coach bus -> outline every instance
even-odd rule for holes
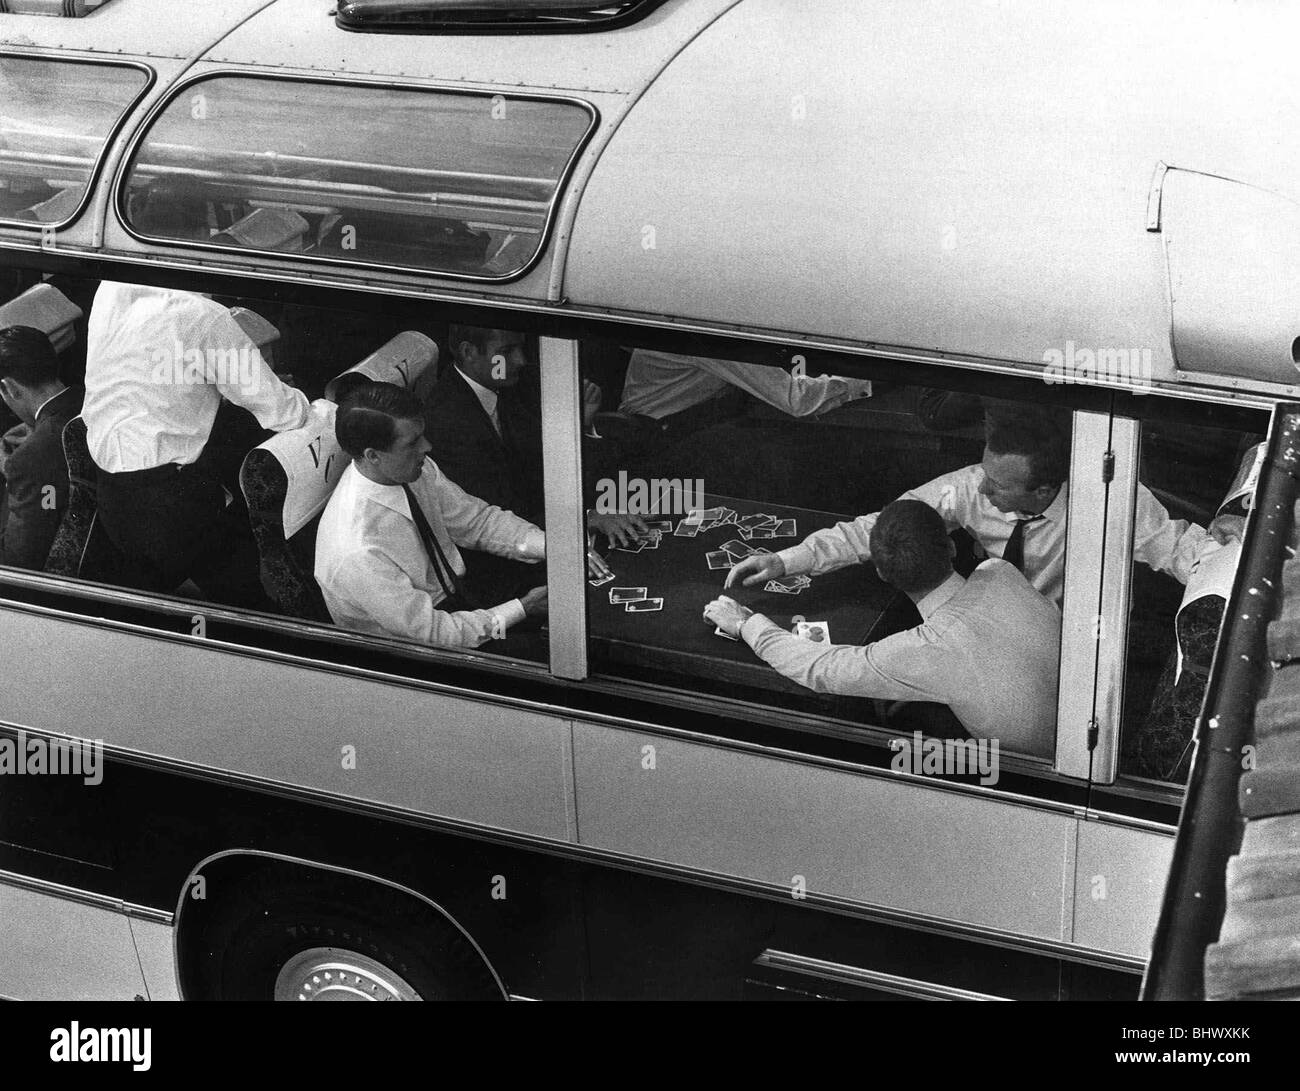
[[[63,431],[70,497],[44,567],[0,569],[0,996],[19,998],[1135,998],[1150,950],[1218,613],[1178,644],[1188,609],[1223,599],[1238,546],[1230,534],[1180,579],[1151,565],[1150,511],[1189,529],[1247,510],[1272,404],[1300,396],[1300,197],[1290,15],[1274,5],[733,0],[340,0],[9,0],[0,6],[0,319],[50,333],[69,385],[85,373],[88,314],[104,281],[203,293],[229,307],[274,368],[315,401],[312,425],[271,437],[249,428],[230,502],[248,506],[271,606],[242,610],[206,601],[193,585],[144,592],[96,522],[94,469],[79,418]],[[1053,415],[1070,437],[1055,735],[1035,754],[1004,749],[985,771],[955,767],[967,744],[943,739],[918,707],[816,693],[788,681],[701,619],[727,574],[705,563],[742,524],[775,551],[983,457],[983,412],[993,404]],[[333,625],[311,580],[315,526],[344,465],[326,388],[351,369],[432,397],[454,325],[510,331],[537,361],[549,607],[546,623],[468,651],[431,647]],[[620,437],[625,374],[635,353],[736,362],[799,393],[826,376],[871,381],[870,395],[813,413],[752,397],[599,471],[603,482],[685,482],[738,523],[665,532],[653,551],[600,550],[619,581],[645,583],[662,610],[629,612],[587,581],[587,521],[597,443]],[[732,589],[783,628],[822,620],[834,642],[864,644],[919,621],[867,563],[816,576],[807,590]]]

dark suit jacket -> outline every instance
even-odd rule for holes
[[[81,411],[84,389],[67,388],[41,408],[31,433],[10,457],[6,466],[8,512],[0,537],[0,560],[7,565],[39,570],[43,568],[68,501],[69,489],[68,471],[62,443],[63,427]]]
[[[497,410],[503,427],[500,436],[470,385],[454,366],[448,366],[440,377],[425,408],[426,435],[432,447],[430,456],[446,475],[468,493],[542,526],[543,495],[540,415],[517,388],[499,390]]]

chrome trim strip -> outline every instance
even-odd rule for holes
[[[1130,418],[1112,418],[1109,450],[1114,459],[1114,475],[1107,491],[1100,611],[1103,638],[1097,642],[1095,715],[1099,730],[1092,760],[1091,778],[1094,784],[1110,784],[1115,780],[1118,768],[1123,714],[1135,532],[1137,490],[1139,482],[1140,423]]]
[[[879,990],[923,1000],[1007,1001],[1011,998],[977,992],[868,969],[775,950],[768,948],[753,961],[755,965],[808,977]]]
[[[558,678],[581,681],[587,675],[587,642],[585,505],[582,490],[582,387],[577,342],[542,336],[540,343],[544,493],[547,529],[548,621],[551,672]]]
[[[129,917],[171,927],[174,922],[174,915],[168,912],[128,902],[105,895],[6,870],[0,868],[0,884],[11,886],[36,893],[119,913]]]
[[[211,253],[270,258],[290,265],[300,263],[310,267],[356,269],[365,272],[381,272],[476,283],[504,283],[517,280],[532,270],[546,253],[557,209],[575,164],[600,124],[600,111],[590,102],[573,97],[515,90],[490,92],[405,79],[383,79],[299,74],[290,76],[258,70],[218,67],[179,79],[148,111],[123,155],[110,202],[118,225],[137,242],[180,250],[197,250]],[[349,259],[248,248],[231,248],[207,243],[145,235],[133,227],[125,214],[126,190],[138,153],[161,114],[188,89],[202,82],[228,78],[269,81],[282,84],[313,83],[350,88],[362,87],[490,99],[497,96],[578,107],[588,113],[589,125],[571,152],[557,178],[540,234],[537,250],[521,268],[502,275],[488,276],[417,267],[363,262]]]
[[[491,974],[504,999],[509,1000],[510,996],[499,974],[480,946],[465,928],[443,907],[424,895],[402,884],[363,872],[279,853],[247,848],[222,850],[204,858],[189,872],[178,895],[173,932],[173,952],[178,997],[185,998],[180,981],[180,955],[179,946],[182,914],[191,880],[207,865],[225,857],[241,856],[254,856],[340,874],[400,891],[427,905],[453,925],[473,948]]]
[[[91,167],[81,199],[73,212],[62,221],[47,223],[0,218],[0,226],[33,231],[43,236],[38,249],[58,249],[57,243],[47,247],[44,240],[45,232],[65,229],[79,220],[95,197],[102,170],[117,140],[134,112],[153,89],[158,78],[155,67],[135,59],[108,59],[98,56],[74,56],[43,50],[26,50],[7,48],[0,51],[0,60],[8,56],[31,60],[42,60],[62,64],[90,64],[106,67],[136,69],[145,75],[144,83],[123,109],[110,129]]]

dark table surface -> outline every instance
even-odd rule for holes
[[[787,693],[810,693],[779,675],[743,643],[715,635],[713,625],[703,620],[704,605],[723,592],[789,630],[795,617],[828,623],[834,644],[864,644],[914,623],[912,603],[882,582],[870,565],[857,565],[812,578],[812,584],[798,596],[764,591],[762,585],[723,590],[728,570],[709,570],[705,554],[732,539],[743,540],[735,525],[725,525],[688,537],[678,537],[665,530],[658,549],[629,553],[611,549],[603,554],[617,578],[599,587],[588,586],[589,630],[595,651],[612,662],[660,669]],[[834,525],[845,518],[831,513],[707,494],[704,507],[726,505],[742,516],[760,513],[797,520],[797,533],[791,537],[749,540],[748,545],[776,552],[799,542],[813,531]],[[613,587],[646,587],[648,596],[665,599],[661,612],[629,613],[608,601]],[[673,517],[674,528],[682,517]]]

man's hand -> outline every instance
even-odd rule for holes
[[[1213,538],[1221,545],[1227,545],[1234,540],[1241,541],[1244,536],[1245,520],[1244,516],[1225,514],[1219,516],[1209,524],[1208,531]]]
[[[742,582],[744,586],[752,586],[773,579],[778,579],[786,575],[784,562],[775,554],[759,554],[745,558],[729,570],[724,586],[730,588]]]
[[[520,600],[527,618],[546,618],[548,611],[548,594],[546,586],[539,586],[528,591]]]
[[[596,384],[584,379],[583,384],[583,424],[585,429],[590,429],[596,415],[600,410],[602,399],[602,389]]]
[[[629,545],[636,535],[646,533],[648,528],[642,517],[622,513],[602,514],[591,513],[588,519],[589,529],[604,534],[613,545]]]
[[[737,603],[734,599],[724,595],[708,603],[704,610],[704,618],[731,636],[739,639],[739,630],[754,611]]]
[[[588,576],[592,579],[600,579],[613,574],[607,563],[595,549],[589,548],[586,555]]]

